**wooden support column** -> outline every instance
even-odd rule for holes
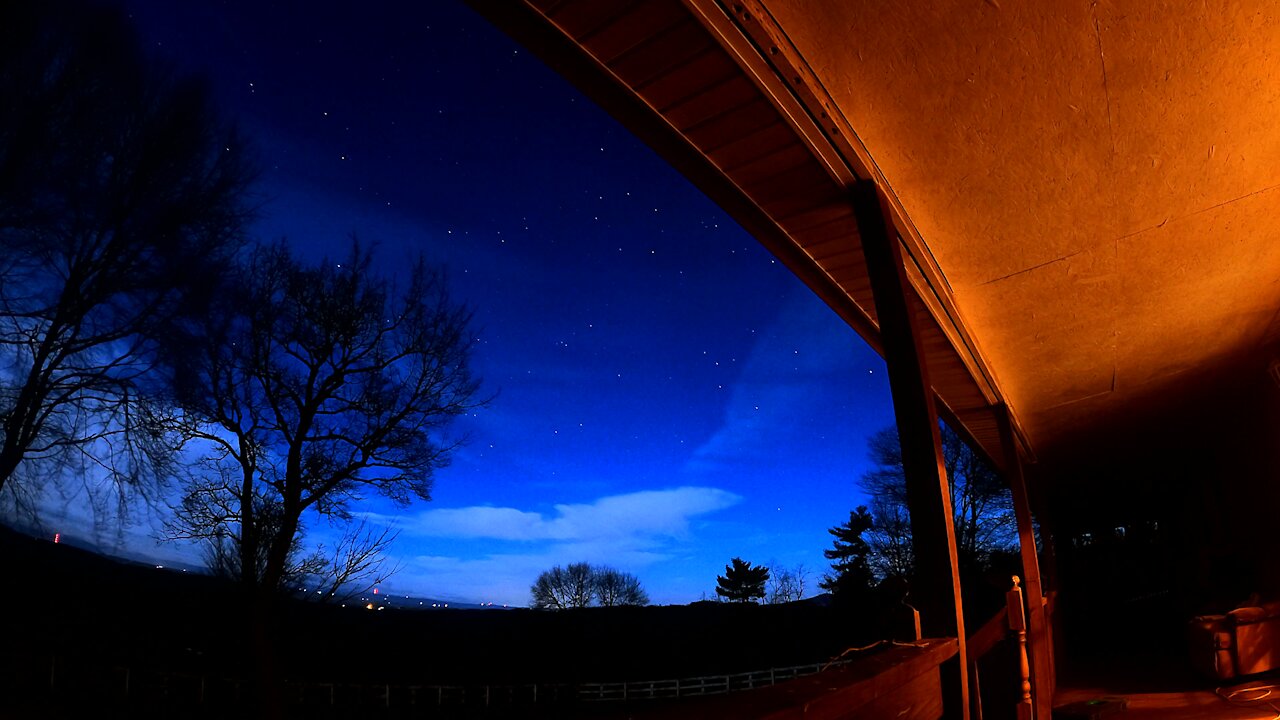
[[[1000,404],[994,408],[1001,441],[1005,453],[1006,479],[1010,487],[1018,532],[1023,573],[1023,589],[1028,609],[1027,643],[1030,648],[1032,676],[1032,704],[1036,720],[1051,720],[1054,682],[1054,667],[1051,654],[1051,631],[1045,615],[1044,598],[1030,505],[1017,439],[1014,434],[1006,405]]]
[[[912,602],[920,612],[922,629],[926,637],[956,637],[959,644],[957,656],[942,666],[945,717],[970,720],[966,638],[950,492],[942,451],[934,394],[929,380],[921,341],[908,294],[910,290],[897,233],[887,228],[884,200],[873,180],[860,180],[852,188],[852,201],[873,293],[880,334],[892,394],[903,462],[915,560],[915,576],[911,590]]]

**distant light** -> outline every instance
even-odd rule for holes
[[[60,543],[60,533],[55,533],[54,536],[53,541],[56,545]]]
[[[379,594],[379,589],[375,587],[372,592],[375,595]]]
[[[366,605],[366,609],[371,610],[374,608],[374,607],[372,603],[369,603]]]

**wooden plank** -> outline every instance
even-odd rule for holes
[[[759,183],[799,167],[807,165],[814,168],[814,172],[822,172],[803,145],[795,142],[733,170],[734,180],[739,187],[749,189]]]
[[[1051,720],[1053,675],[1050,645],[1050,629],[1046,620],[1041,579],[1030,506],[1018,445],[1013,435],[1013,426],[1006,407],[1002,404],[996,408],[996,420],[1006,453],[1005,476],[1011,489],[1023,568],[1023,586],[1029,611],[1027,640],[1030,648],[1032,677],[1032,709],[1036,720]]]
[[[832,257],[822,263],[823,268],[833,277],[840,279],[847,279],[861,275],[864,279],[862,284],[869,288],[870,284],[866,277],[866,268],[864,259],[859,252],[852,252]]]
[[[856,221],[852,209],[844,197],[842,200],[813,210],[801,215],[794,216],[787,218],[785,225],[789,233],[796,234],[802,233],[810,229],[821,227],[829,223],[845,221],[854,221],[853,228],[856,234]],[[856,235],[847,239],[851,244],[856,245],[858,241]]]
[[[684,135],[698,147],[705,148],[714,153],[717,148],[733,142],[779,122],[780,118],[774,108],[763,97],[758,97],[745,104],[727,109],[722,113],[684,131]]]
[[[569,0],[528,0],[530,5],[545,15],[549,15],[558,7],[565,5]]]
[[[601,62],[607,64],[646,40],[672,27],[689,15],[676,0],[645,0],[630,8],[625,14],[614,17],[603,27],[578,40]]]
[[[856,237],[856,220],[850,215],[815,227],[795,230],[794,235],[804,248],[809,248],[829,242],[838,241],[846,249],[857,243],[849,243],[847,238]],[[860,256],[862,251],[854,246],[851,250]]]
[[[748,194],[754,196],[760,195],[773,197],[787,195],[799,195],[810,196],[832,191],[832,185],[829,177],[823,169],[810,158],[809,161],[788,168],[780,166],[764,177],[750,183],[739,183]]]
[[[967,643],[967,653],[971,662],[977,662],[999,643],[1007,637],[1009,629],[1008,624],[1008,606],[1002,608],[980,628],[969,636]]]
[[[958,640],[957,661],[951,663],[943,680],[948,717],[970,719],[966,642],[958,562],[949,486],[942,453],[938,417],[919,332],[908,294],[910,290],[898,237],[888,231],[882,194],[874,181],[860,180],[850,190],[873,292],[899,434],[911,521],[916,577],[912,592],[926,636],[955,636]]]
[[[608,66],[623,82],[633,87],[644,85],[693,59],[711,46],[710,38],[703,27],[691,19],[687,19],[653,37],[648,38],[612,61]]]
[[[935,669],[911,678],[864,704],[853,705],[849,699],[836,694],[816,700],[805,707],[803,714],[795,716],[807,720],[934,720],[943,716],[943,701],[939,672]]]
[[[597,31],[615,18],[628,12],[637,0],[566,0],[547,11],[547,17],[564,32],[572,38],[580,38]]]
[[[636,88],[637,92],[675,127],[683,129],[714,114],[724,107],[742,104],[755,96],[755,89],[740,73],[719,47],[712,47],[682,65],[674,68],[668,73]]]
[[[699,148],[720,170],[732,180],[732,169],[744,165],[762,154],[773,152],[794,142],[795,138],[788,125],[780,120],[775,123],[735,142],[712,149]]]
[[[770,198],[756,198],[760,207],[776,219],[779,224],[785,224],[788,218],[808,212],[816,207],[828,204],[841,198],[844,194],[840,188],[830,187],[821,193],[814,193],[807,195]]]
[[[701,124],[729,108],[744,106],[758,97],[753,86],[743,78],[739,76],[725,80],[714,86],[701,90],[673,105],[670,110],[664,113],[664,117],[675,127],[683,131]]]

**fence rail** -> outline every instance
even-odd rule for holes
[[[661,699],[720,694],[768,686],[787,680],[818,673],[825,667],[834,667],[848,664],[852,659],[844,659],[828,664],[811,664],[725,675],[704,676],[678,679],[579,684],[578,689],[578,699],[589,702]]]

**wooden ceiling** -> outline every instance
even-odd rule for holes
[[[1231,365],[1263,374],[1280,327],[1280,6],[1243,3],[1224,10],[1175,2],[938,3],[907,0],[742,0],[473,0],[473,6],[534,50],[671,161],[771,250],[878,350],[877,323],[847,189],[856,178],[873,178],[890,197],[893,223],[901,237],[935,391],[948,416],[999,462],[1004,458],[992,408],[1006,402],[1027,456],[1159,392],[1171,392],[1201,369]]]

